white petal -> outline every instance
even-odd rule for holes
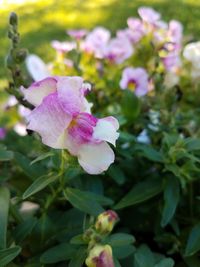
[[[79,150],[78,155],[78,159],[79,163],[87,173],[92,174],[99,174],[107,170],[109,167],[114,161],[115,156],[113,151],[106,142],[103,142],[98,144],[94,144],[82,145]]]
[[[117,139],[118,139],[119,135],[119,134],[117,131],[118,127],[119,129],[119,124],[117,120],[113,117],[106,117],[108,118],[99,119],[97,123],[95,129],[94,127],[93,138],[96,139],[106,141],[114,145],[114,147]]]
[[[31,54],[33,55],[29,55],[26,59],[26,66],[28,70],[29,74],[30,74],[34,81],[39,81],[47,77],[51,76],[51,75],[46,65],[42,60],[42,59],[37,56],[38,55]]]

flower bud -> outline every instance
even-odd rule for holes
[[[114,267],[114,264],[112,256],[112,248],[108,245],[95,245],[90,251],[88,257],[87,257],[85,262],[87,267]]]
[[[114,226],[118,220],[118,215],[113,211],[111,209],[100,214],[97,219],[95,224],[95,228],[99,233],[103,234],[107,234],[111,232]]]
[[[25,59],[27,57],[28,51],[25,49],[21,49],[19,50],[18,50],[15,56],[17,63],[22,63]]]
[[[12,25],[16,25],[18,21],[17,14],[15,12],[11,12],[10,15],[9,19],[9,23]]]

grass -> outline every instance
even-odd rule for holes
[[[199,32],[200,34],[200,1],[194,0],[109,0],[47,0],[30,2],[19,5],[15,4],[11,5],[5,4],[6,0],[3,0],[4,5],[0,3],[0,42],[1,46],[0,53],[0,80],[5,81],[6,72],[4,66],[4,58],[9,47],[9,43],[6,37],[7,29],[7,23],[9,12],[14,11],[19,15],[20,20],[21,46],[28,48],[31,53],[35,53],[42,57],[45,61],[50,61],[54,54],[54,51],[49,44],[52,39],[65,40],[66,38],[65,30],[71,28],[86,28],[90,29],[97,25],[102,25],[108,28],[113,32],[118,28],[122,28],[126,26],[126,21],[129,16],[137,16],[137,7],[144,5],[151,6],[161,13],[164,20],[176,19],[181,21],[183,24],[185,29],[185,33],[191,35],[194,40],[200,40]]]

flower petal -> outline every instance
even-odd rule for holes
[[[119,135],[119,134],[117,131],[119,127],[119,123],[118,122],[115,118],[110,116],[102,119],[99,119],[94,129],[93,136],[94,139],[98,139],[104,141],[106,141],[114,145],[114,147],[117,139],[118,139]]]
[[[98,144],[92,144],[82,145],[79,150],[78,153],[78,161],[79,163],[87,173],[92,174],[99,174],[107,170],[110,165],[114,162],[114,153],[113,151],[106,142],[102,142]]]
[[[26,64],[27,69],[29,73],[33,79],[35,81],[39,81],[45,78],[50,76],[50,73],[47,67],[47,66],[39,56],[32,54],[27,57],[25,62]]]
[[[73,114],[76,114],[80,112],[83,105],[83,98],[84,100],[83,91],[82,89],[81,91],[83,80],[81,77],[61,77],[60,79],[59,77],[57,84],[58,96],[59,100],[61,103],[64,110]]]
[[[52,78],[54,77],[49,77],[37,82],[33,83],[30,87],[26,89],[23,87],[21,87],[21,90],[24,95],[24,98],[29,102],[35,106],[41,105],[43,98],[54,92],[56,92],[56,79]]]
[[[47,145],[53,148],[66,148],[65,143],[65,138],[67,138],[67,136],[63,135],[64,132],[66,128],[67,128],[71,121],[71,115],[67,114],[62,108],[59,103],[57,95],[57,93],[53,93],[46,97],[43,101],[41,105],[35,108],[27,118],[29,122],[28,126],[27,128],[36,132],[39,133],[42,138],[42,142]]]

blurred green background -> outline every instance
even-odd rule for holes
[[[50,41],[54,39],[65,40],[67,36],[65,33],[66,29],[77,28],[86,28],[90,29],[97,25],[102,25],[108,28],[113,32],[117,29],[126,27],[126,21],[129,16],[137,16],[137,8],[144,5],[153,7],[162,14],[163,19],[167,21],[174,19],[180,20],[184,25],[184,32],[189,35],[195,40],[200,39],[200,0],[42,0],[12,0],[12,4],[7,0],[0,0],[0,42],[1,46],[0,51],[0,75],[1,87],[5,82],[6,72],[4,66],[4,58],[7,52],[9,45],[7,37],[7,24],[9,12],[14,11],[19,15],[20,22],[19,27],[21,35],[21,46],[29,49],[30,53],[35,53],[42,57],[47,62],[53,58],[54,52],[50,45]]]

